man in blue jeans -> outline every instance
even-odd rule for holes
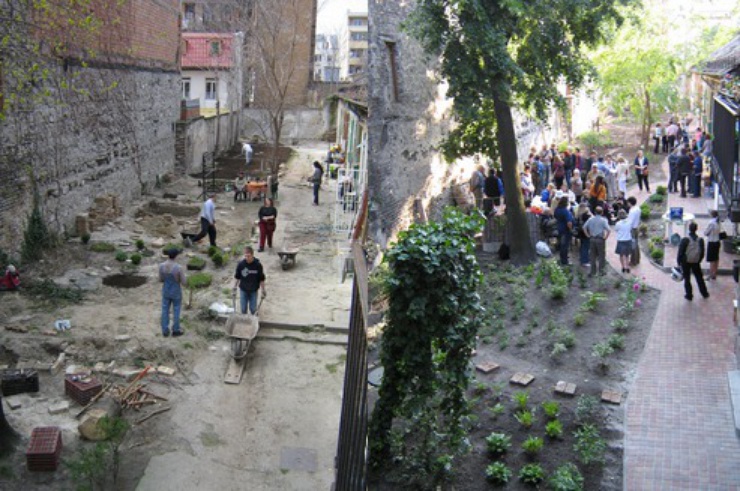
[[[174,261],[180,251],[177,249],[169,249],[167,252],[168,260],[159,266],[159,279],[163,283],[162,292],[162,302],[161,325],[162,333],[164,337],[170,337],[169,322],[169,311],[171,305],[173,311],[172,334],[174,338],[180,336],[184,333],[180,328],[179,322],[182,299],[182,293],[181,286],[186,283],[185,275],[181,266]]]
[[[264,287],[265,278],[266,279],[262,265],[258,259],[254,257],[254,248],[247,246],[244,251],[244,258],[237,265],[234,277],[236,282],[233,288],[235,293],[238,286],[240,293],[240,299],[241,313],[246,314],[248,305],[250,313],[254,315],[257,311],[258,290],[262,287],[262,297],[266,297],[266,291]]]

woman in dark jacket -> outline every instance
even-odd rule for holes
[[[276,223],[277,211],[271,198],[265,198],[263,206],[258,210],[260,236],[258,253],[264,251],[265,241],[268,245],[271,249],[273,246],[273,235],[276,228]]]

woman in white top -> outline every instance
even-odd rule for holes
[[[720,240],[719,234],[722,230],[721,224],[720,224],[717,210],[710,211],[711,219],[706,228],[704,234],[707,238],[707,246],[706,259],[709,264],[709,280],[716,280],[719,262]]]
[[[605,177],[605,184],[607,188],[608,200],[612,201],[617,198],[618,194],[617,183],[617,166],[616,162],[612,159],[611,155],[607,155],[605,164],[606,168]]]
[[[620,156],[618,159],[617,170],[617,174],[618,188],[623,198],[626,198],[627,192],[627,182],[629,175],[630,171],[630,167],[625,158]]]
[[[620,257],[620,261],[623,273],[630,273],[630,255],[632,251],[632,239],[631,224],[629,220],[627,220],[627,213],[624,209],[620,209],[618,213],[618,221],[615,226],[615,230],[617,241],[616,252]]]

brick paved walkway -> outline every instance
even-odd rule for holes
[[[717,281],[707,282],[711,298],[703,299],[696,290],[693,302],[685,301],[682,283],[673,282],[668,275],[651,264],[644,255],[640,265],[632,269],[633,274],[646,278],[648,284],[661,290],[658,310],[642,356],[639,362],[633,386],[627,399],[625,418],[624,490],[740,490],[740,440],[735,434],[726,372],[738,368],[735,354],[736,330],[732,323],[734,286],[731,276],[719,276]],[[677,194],[669,194],[669,206],[682,206],[690,213],[707,215],[710,202],[703,199],[679,198]],[[666,245],[666,265],[674,265],[677,247]],[[619,271],[618,257],[614,253],[614,244],[610,239],[608,261]],[[731,268],[732,257],[722,254],[721,268]],[[630,192],[642,202],[648,195],[634,189]],[[700,233],[707,220],[698,218]],[[729,222],[725,222],[725,230],[730,231]]]

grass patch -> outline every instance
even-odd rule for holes
[[[90,246],[90,250],[94,252],[105,253],[114,252],[116,247],[112,244],[107,242],[98,242],[100,243],[95,243]]]
[[[205,288],[210,286],[212,282],[212,276],[207,273],[195,273],[197,274],[190,275],[187,279],[187,287],[191,289],[200,289]]]

